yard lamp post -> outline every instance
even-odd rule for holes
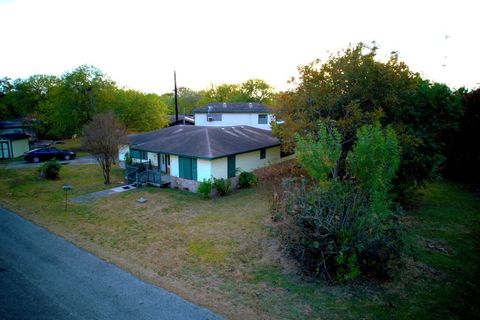
[[[68,195],[68,191],[72,190],[73,187],[70,185],[65,185],[64,184],[63,189],[65,192],[65,211],[67,211],[67,205]]]

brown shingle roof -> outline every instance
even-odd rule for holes
[[[280,145],[280,141],[272,135],[270,131],[247,126],[220,127],[200,126],[188,126],[180,125],[130,137],[131,148],[146,151],[179,155],[209,159],[213,159],[230,155],[247,152]]]

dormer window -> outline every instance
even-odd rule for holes
[[[266,114],[259,114],[258,117],[258,124],[268,124],[268,115]]]

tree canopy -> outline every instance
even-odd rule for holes
[[[114,112],[125,126],[131,131],[146,131],[161,128],[168,124],[167,107],[159,95],[153,94],[146,94],[138,91],[119,88],[114,81],[107,76],[100,70],[92,66],[83,65],[58,77],[47,75],[34,75],[26,79],[19,79],[12,81],[8,78],[2,78],[0,82],[0,119],[27,117],[37,119],[36,123],[39,135],[48,138],[65,138],[77,134],[81,134],[85,124],[92,120],[95,115],[103,112],[110,111]]]
[[[297,85],[294,90],[281,93],[276,98],[276,118],[283,120],[283,124],[275,127],[274,131],[285,144],[286,149],[293,149],[295,144],[292,133],[303,135],[308,132],[315,133],[315,125],[320,119],[326,123],[333,123],[343,136],[343,163],[339,167],[345,169],[345,159],[356,138],[355,133],[360,126],[378,121],[383,125],[391,125],[397,133],[402,152],[400,166],[395,184],[400,195],[414,189],[428,179],[435,176],[444,159],[443,154],[443,134],[456,125],[462,113],[461,97],[463,93],[461,90],[454,92],[444,84],[432,83],[421,78],[419,74],[411,71],[406,64],[400,61],[395,51],[385,63],[377,59],[377,46],[370,47],[360,43],[335,54],[323,63],[319,59],[298,68],[299,77],[292,82]]]

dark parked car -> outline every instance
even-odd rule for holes
[[[76,154],[74,151],[64,150],[60,150],[56,148],[52,147],[45,148],[35,149],[25,153],[24,156],[24,160],[30,162],[39,162],[53,159],[62,160],[68,160],[76,158]]]

